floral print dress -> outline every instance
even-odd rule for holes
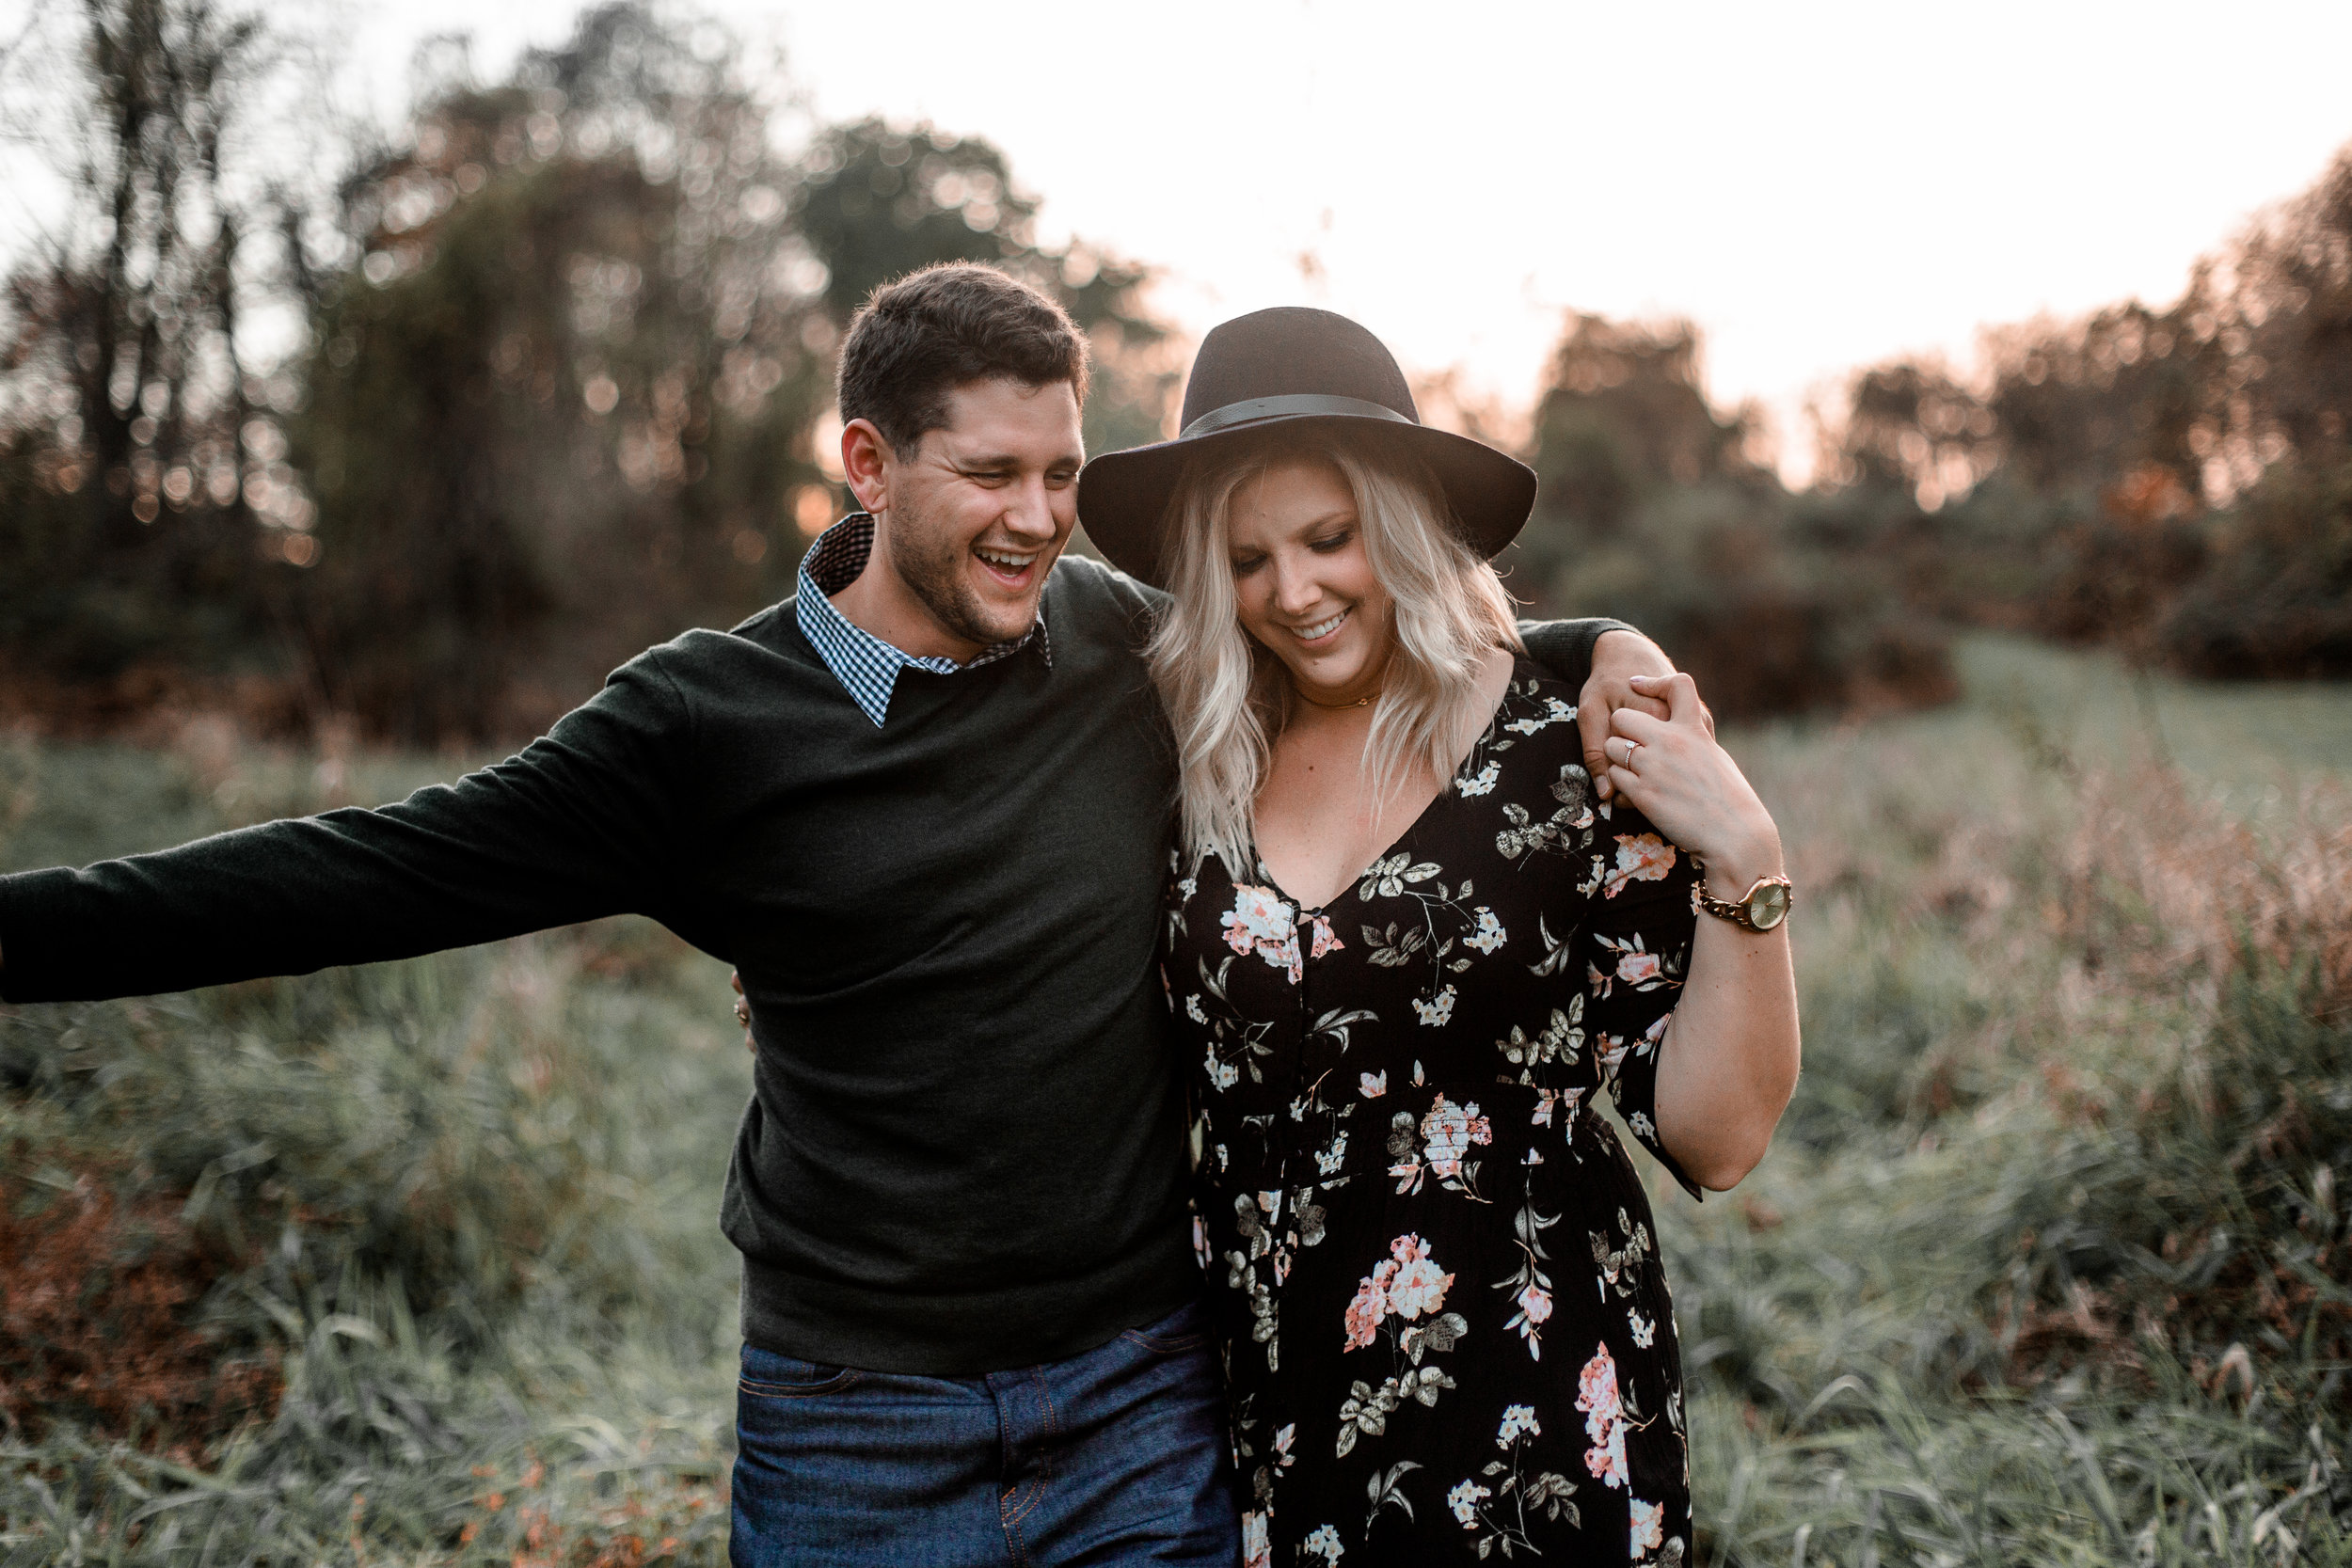
[[[1629,808],[1598,803],[1581,761],[1572,691],[1523,658],[1492,721],[1447,788],[1357,882],[1321,909],[1301,908],[1261,864],[1237,883],[1216,856],[1172,863],[1162,973],[1193,1073],[1200,1239],[1228,1371],[1248,1564],[1427,1562],[1534,1555],[1573,1562],[1682,1563],[1691,1550],[1687,1445],[1672,1310],[1644,1186],[1595,1098],[1606,1086],[1633,1134],[1696,1193],[1656,1140],[1653,1099],[1660,1047],[1688,959],[1695,920],[1691,862]]]

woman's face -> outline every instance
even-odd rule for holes
[[[1326,704],[1349,702],[1376,689],[1386,664],[1391,634],[1391,600],[1372,571],[1353,495],[1340,472],[1316,458],[1279,459],[1238,489],[1230,514],[1229,548],[1241,624],[1250,636],[1280,658],[1304,694]]]

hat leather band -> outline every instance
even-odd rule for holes
[[[1288,394],[1236,402],[1213,409],[1184,428],[1177,439],[1185,440],[1263,422],[1305,416],[1336,416],[1374,418],[1418,426],[1418,421],[1386,405],[1344,396],[1323,394]]]

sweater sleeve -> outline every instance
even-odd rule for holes
[[[0,878],[0,1000],[15,1003],[107,999],[404,958],[629,911],[659,914],[680,864],[680,779],[691,765],[691,716],[654,650],[617,671],[601,692],[517,755],[449,784],[423,788],[398,804],[277,821],[79,870],[50,869]]]
[[[1580,690],[1590,677],[1592,652],[1601,634],[1611,630],[1639,631],[1625,622],[1604,618],[1519,622],[1518,626],[1529,657],[1549,670],[1555,676]]]

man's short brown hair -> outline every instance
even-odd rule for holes
[[[910,454],[929,430],[948,425],[947,396],[954,388],[984,380],[1007,378],[1033,388],[1068,381],[1082,406],[1089,388],[1088,341],[1061,305],[1040,290],[992,266],[967,262],[938,263],[877,288],[851,321],[838,368],[837,406],[844,423],[865,418],[880,431],[895,453]]]

